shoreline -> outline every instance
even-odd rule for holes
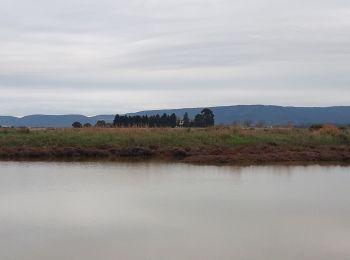
[[[128,147],[102,147],[98,148],[70,147],[0,147],[0,161],[52,161],[83,162],[122,162],[126,161],[131,162],[157,161],[166,162],[176,162],[189,164],[208,165],[236,165],[240,166],[259,165],[308,165],[312,164],[325,165],[350,165],[350,146],[344,146],[297,147],[265,145],[259,145],[255,146],[243,146],[234,148],[222,147],[172,147],[160,148],[155,146],[149,147],[136,146]]]
[[[132,160],[136,161],[155,160],[207,165],[246,165],[269,164],[316,164],[333,163],[350,165],[350,128],[339,129],[333,126],[326,125],[319,129],[277,128],[270,129],[260,128],[246,129],[238,127],[186,128],[100,128],[66,129],[0,129],[0,160],[67,161],[115,161]]]

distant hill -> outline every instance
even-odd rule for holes
[[[104,120],[107,122],[112,122],[114,118],[114,115],[101,115],[90,117],[85,116],[81,115],[31,115],[20,118],[16,117],[4,116],[0,116],[0,126],[12,126],[19,127],[23,126],[28,127],[71,127],[73,122],[78,121],[82,123],[82,124],[89,123],[93,125],[99,120]]]
[[[289,124],[298,126],[315,124],[328,123],[339,125],[350,125],[350,106],[324,107],[289,107],[275,106],[253,105],[240,105],[238,106],[231,106],[211,107],[215,115],[215,120],[216,124],[223,124],[242,123],[246,121],[250,121],[254,123],[263,122],[267,125],[281,125]],[[5,126],[49,127],[71,127],[71,124],[75,121],[94,124],[99,120],[104,120],[107,122],[112,122],[115,115],[100,115],[92,117],[88,117],[81,115],[31,115],[21,118],[6,116],[0,116],[0,125]],[[182,109],[154,110],[150,111],[143,111],[129,114],[131,115],[150,115],[167,113],[169,114],[174,113],[181,118],[186,111],[191,117],[200,112],[202,108],[184,108]]]
[[[339,125],[350,125],[350,106],[326,107],[288,107],[276,106],[254,105],[240,105],[236,106],[231,106],[211,107],[211,108],[215,115],[215,124],[223,124],[242,123],[246,121],[250,121],[254,123],[263,122],[267,125],[275,125],[290,124],[295,126],[328,123]],[[200,112],[202,108],[186,108],[182,109],[157,110],[151,111],[142,111],[134,114],[143,115],[150,115],[166,113],[174,113],[178,116],[182,117],[185,112],[189,113],[189,117],[194,117],[194,115]]]

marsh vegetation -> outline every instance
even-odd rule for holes
[[[318,128],[292,128],[288,127],[270,128],[245,128],[237,126],[200,128],[99,128],[61,129],[0,129],[0,157],[5,158],[105,158],[116,159],[120,157],[148,157],[177,158],[198,162],[209,162],[213,160],[219,163],[236,163],[240,161],[278,161],[337,161],[346,162],[350,160],[350,130],[346,128],[338,128],[328,124]]]

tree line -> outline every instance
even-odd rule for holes
[[[161,115],[158,114],[150,116],[146,115],[121,115],[117,114],[114,119],[112,123],[107,123],[102,120],[96,123],[95,127],[147,127],[151,128],[162,127],[169,127],[173,128],[178,127],[209,127],[215,125],[214,114],[209,108],[205,108],[198,114],[192,119],[189,116],[186,112],[182,118],[178,118],[175,113],[169,114],[171,115],[165,113]],[[79,122],[75,122],[71,125],[75,128],[92,127],[92,125],[88,123],[83,125]]]
[[[127,115],[116,115],[114,120],[113,123],[115,127],[152,127],[150,128],[157,127],[176,127],[177,125],[177,118],[175,114],[174,113],[170,115],[169,115],[165,113],[164,114],[160,116],[159,114],[150,116],[144,115],[143,116],[137,115],[133,116]]]

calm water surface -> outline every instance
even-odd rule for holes
[[[1,162],[0,167],[0,260],[8,260],[103,260],[256,260],[350,260],[350,167],[339,167],[214,167],[151,163],[133,164],[122,163],[114,164],[42,163],[13,163]]]

